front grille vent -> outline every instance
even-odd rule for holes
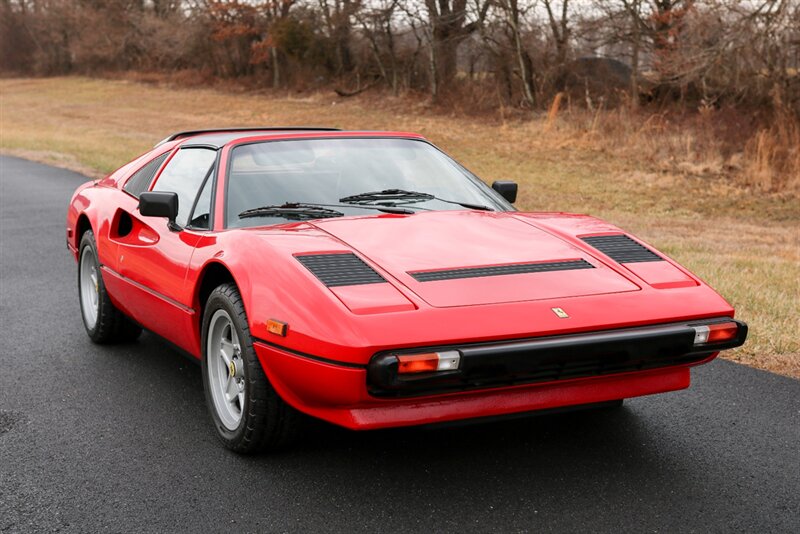
[[[664,261],[661,257],[627,236],[622,234],[601,236],[585,237],[582,240],[619,263],[630,263],[643,262]]]
[[[595,268],[591,264],[582,259],[580,260],[557,261],[506,265],[462,268],[444,270],[409,272],[411,276],[420,282],[425,282],[505,275],[584,269]]]
[[[295,257],[301,263],[324,284],[329,287],[359,285],[381,283],[386,281],[382,276],[353,253],[331,253],[327,254],[300,255]]]
[[[477,368],[473,374],[466,373],[464,377],[454,379],[447,384],[426,385],[422,380],[417,384],[409,383],[405,389],[382,389],[380,385],[370,384],[370,392],[374,395],[384,397],[406,397],[457,390],[464,391],[474,389],[489,388],[596,377],[671,367],[696,363],[708,359],[708,353],[698,354],[672,355],[663,357],[651,356],[622,360],[618,354],[607,358],[581,359],[553,359],[539,363],[533,359],[529,370],[511,374],[504,374],[502,367],[490,367],[486,373]]]

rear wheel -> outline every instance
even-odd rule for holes
[[[102,344],[132,341],[139,337],[142,331],[141,327],[134,323],[114,306],[106,290],[99,266],[96,244],[92,230],[88,230],[82,236],[79,247],[78,276],[79,298],[84,326],[91,340],[96,343]]]
[[[242,300],[236,286],[232,284],[223,284],[215,289],[208,298],[203,317],[203,355],[202,370],[207,405],[218,437],[227,448],[239,453],[248,453],[284,448],[292,442],[297,434],[300,421],[299,414],[279,397],[265,375],[255,353]]]

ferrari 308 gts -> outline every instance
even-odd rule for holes
[[[743,345],[748,330],[729,304],[705,283],[659,251],[612,224],[582,214],[515,211],[517,184],[503,180],[488,186],[421,136],[412,133],[346,131],[318,128],[233,128],[176,133],[104,179],[80,185],[69,205],[65,239],[77,262],[79,300],[85,329],[94,343],[133,341],[147,328],[200,361],[209,413],[221,441],[233,451],[248,452],[285,446],[297,432],[301,413],[352,429],[370,429],[484,418],[554,409],[621,405],[623,399],[687,388],[692,366],[710,361],[719,351]]]

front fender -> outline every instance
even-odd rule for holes
[[[214,263],[224,266],[231,274],[243,299],[251,333],[254,338],[286,346],[303,348],[328,354],[336,354],[369,343],[341,300],[300,264],[293,256],[298,253],[325,252],[353,252],[334,238],[307,225],[300,224],[289,230],[256,231],[252,230],[229,230],[208,235],[200,240],[193,255],[189,272],[191,290],[199,310],[203,306],[197,299],[204,272]],[[289,325],[285,337],[270,333],[265,324],[271,319],[279,320]]]

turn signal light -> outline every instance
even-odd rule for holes
[[[734,322],[720,323],[693,327],[695,331],[695,336],[694,345],[698,345],[723,342],[735,339],[738,331],[738,325]]]
[[[398,362],[398,374],[407,374],[431,372],[455,370],[458,369],[460,361],[460,353],[457,351],[448,351],[444,352],[438,352],[397,356]]]
[[[266,322],[267,330],[271,333],[280,336],[285,337],[288,329],[288,324],[274,319],[270,319]]]

